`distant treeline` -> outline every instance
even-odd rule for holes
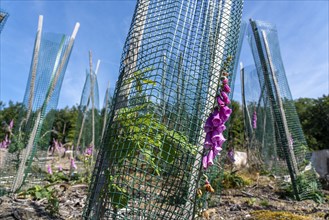
[[[324,96],[316,99],[310,98],[300,98],[294,101],[304,133],[306,139],[309,147],[314,150],[329,149],[329,96],[324,95]],[[54,118],[54,124],[45,126],[58,132],[51,134],[50,139],[55,138],[65,143],[72,141],[77,131],[77,120],[79,109],[76,105],[72,107],[65,107],[64,109],[52,110],[52,114]],[[233,147],[236,149],[242,149],[246,147],[244,136],[244,124],[241,106],[237,101],[232,101],[232,107],[233,111],[231,117],[230,125],[228,126],[227,147]],[[0,129],[0,141],[5,137],[5,130],[3,127],[13,119],[16,127],[20,116],[19,115],[22,108],[22,104],[17,102],[16,104],[10,101],[7,105],[0,100],[0,120],[2,128]],[[102,109],[100,115],[104,115],[104,109]],[[43,140],[46,142],[52,140]]]

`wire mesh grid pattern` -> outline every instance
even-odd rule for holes
[[[110,113],[113,102],[113,92],[114,94],[113,88],[110,87],[110,84],[109,84],[105,92],[104,100],[103,104],[103,108],[101,110],[101,127],[102,125],[101,132],[101,139],[99,140],[102,140],[104,136],[105,131],[107,122],[108,121],[108,117]]]
[[[245,130],[247,134],[248,146],[253,153],[256,154],[253,162],[259,165],[265,165],[265,168],[278,175],[289,175],[286,164],[283,149],[275,146],[279,146],[276,140],[273,113],[267,94],[264,82],[263,77],[259,78],[258,72],[254,66],[250,66],[242,68],[243,96],[244,115],[245,125]]]
[[[215,191],[216,195],[220,195],[223,188],[222,182],[224,175],[224,169],[227,162],[229,151],[226,146],[227,142],[223,143],[221,151],[219,155],[214,162],[215,166],[209,168],[205,174],[206,174]],[[236,76],[238,73],[238,63],[241,51],[242,45],[244,40],[247,24],[245,21],[241,21],[240,28],[239,32],[234,32],[235,39],[231,38],[232,42],[237,40],[237,46],[235,49],[235,54],[234,58],[232,62],[232,66],[226,71],[231,74],[229,77],[229,84],[231,91],[229,94],[229,99],[232,100],[234,92],[234,87]],[[202,209],[207,209],[207,196],[204,196],[201,200],[198,205]],[[224,135],[227,140],[230,141],[229,138],[228,129],[224,131]],[[230,119],[228,119],[227,126],[230,122]]]
[[[0,33],[1,33],[9,16],[9,14],[2,9],[0,9]]]
[[[231,81],[230,85],[231,91],[229,95],[230,100],[231,99],[233,98],[236,76],[239,75],[239,63],[241,51],[244,40],[247,27],[247,22],[246,22],[242,20],[240,26],[240,30],[239,35],[238,44],[236,52],[236,55],[233,62],[234,63],[234,67],[232,73]]]
[[[87,70],[86,73],[86,78],[82,93],[80,102],[80,106],[88,106],[88,105],[91,101],[90,95],[91,85],[91,78],[93,78],[94,97],[94,107],[99,110],[100,109],[99,104],[99,90],[97,76],[94,72],[91,75],[89,70]]]
[[[257,120],[257,129],[254,133],[258,133],[258,139],[264,155],[266,155],[265,160],[272,163],[277,166],[275,170],[285,173],[289,173],[291,178],[295,195],[297,199],[306,199],[314,196],[313,192],[317,190],[318,186],[315,176],[315,172],[310,163],[310,153],[306,143],[289,87],[281,57],[276,27],[274,25],[260,21],[254,21],[250,20],[251,25],[248,34],[249,41],[253,54],[259,81],[259,95],[258,99],[252,98],[257,108],[249,106],[249,114],[256,110]],[[254,71],[245,78],[256,78]],[[249,84],[257,82],[248,81]]]
[[[95,147],[98,147],[100,138],[97,139],[97,143],[92,143],[93,140],[92,135],[93,126],[95,129],[95,137],[100,136],[100,125],[101,121],[100,120],[99,95],[99,90],[97,76],[93,71],[90,75],[90,70],[86,70],[86,78],[81,97],[79,108],[79,115],[78,117],[75,142],[78,148],[82,148],[79,150],[85,150],[85,148],[91,145],[95,145]],[[94,113],[94,125],[93,124],[92,115]],[[91,89],[94,89],[92,94]],[[94,108],[94,111],[91,109]]]
[[[219,84],[221,66],[229,56],[235,56],[239,35],[242,7],[242,1],[207,1],[203,0],[195,1],[187,0],[181,1],[139,0],[137,4],[122,56],[119,79],[116,85],[113,103],[104,137],[96,163],[86,207],[84,213],[84,219],[194,219],[194,207],[200,174],[204,135],[202,127],[205,119],[212,109]],[[231,72],[234,65],[230,65]]]
[[[42,16],[40,16],[38,30],[34,48],[29,77],[24,97],[23,106],[20,113],[20,120],[16,122],[13,132],[14,138],[8,150],[6,158],[6,162],[3,167],[0,167],[0,176],[6,180],[1,182],[1,189],[6,192],[13,191],[33,186],[37,184],[41,184],[41,180],[46,172],[46,158],[50,134],[54,117],[54,110],[57,106],[61,86],[73,44],[74,39],[62,34],[46,33],[42,33]]]

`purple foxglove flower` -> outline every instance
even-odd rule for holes
[[[216,109],[213,114],[213,117],[212,121],[213,127],[217,127],[221,125],[222,123],[223,125],[221,118],[220,119],[220,114],[218,110],[219,109]]]
[[[55,151],[56,150],[58,150],[58,146],[59,146],[57,141],[54,139],[53,138],[53,143]]]
[[[222,150],[222,149],[221,145],[217,145],[217,143],[213,149],[214,155],[215,158]]]
[[[219,132],[216,130],[214,132],[213,130],[212,137],[212,141],[216,146],[216,143],[221,145],[226,139],[224,138],[223,134]]]
[[[206,135],[204,146],[205,149],[210,149],[213,145],[211,137],[212,137],[212,132],[208,132]]]
[[[4,140],[0,142],[1,144],[1,148],[8,148],[11,143],[11,141],[8,137],[8,135],[5,135],[5,136]]]
[[[59,164],[58,169],[58,171],[63,171],[63,168],[61,164]]]
[[[212,143],[217,143],[215,142],[219,141],[220,137],[220,134],[222,133],[220,133],[216,130],[215,129],[212,133],[212,138],[211,136]]]
[[[71,169],[77,169],[77,167],[75,163],[74,158],[71,158]]]
[[[226,126],[223,124],[221,125],[217,127],[216,126],[216,130],[220,133],[222,133],[225,129],[226,131]]]
[[[253,129],[256,129],[257,127],[257,112],[255,111],[253,112],[252,123]]]
[[[4,142],[8,143],[9,142],[8,137],[8,135],[5,135],[5,137]]]
[[[14,121],[12,119],[9,124],[9,128],[12,129],[14,125]]]
[[[204,128],[204,131],[207,133],[213,130],[213,125],[212,121],[213,117],[211,114],[206,121]]]
[[[48,164],[47,169],[48,174],[52,175],[53,174],[50,164],[49,166]]]
[[[221,132],[218,139],[219,140],[215,142],[213,150],[214,150],[214,154],[215,156],[222,150],[222,146],[223,144],[226,140]]]
[[[230,101],[228,96],[226,92],[222,91],[220,94],[224,103],[227,105],[230,104]]]
[[[210,150],[207,156],[207,165],[208,167],[213,165],[214,164],[213,159],[214,161],[214,154],[213,150]]]
[[[219,95],[217,98],[217,100],[218,106],[222,107],[225,106],[225,103]]]
[[[231,92],[231,88],[227,85],[229,84],[223,84],[222,89],[223,92],[230,93]]]
[[[85,153],[86,156],[91,156],[93,151],[93,146],[88,146],[90,147],[86,148]]]
[[[222,82],[223,84],[227,84],[228,82],[228,78],[224,77],[223,76]]]
[[[4,148],[3,145],[2,141],[1,143],[0,141],[0,148]]]
[[[208,156],[204,156],[202,160],[203,168],[206,169],[208,168]]]
[[[228,119],[229,118],[232,111],[229,107],[225,106],[223,107],[221,107],[220,110],[220,116],[224,124]]]
[[[231,162],[232,164],[235,160],[234,155],[234,149],[232,148],[228,150],[227,155],[228,158]]]

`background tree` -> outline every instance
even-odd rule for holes
[[[230,118],[230,122],[228,124],[228,132],[227,145],[228,143],[227,149],[232,148],[236,149],[243,150],[244,136],[244,125],[242,108],[239,102],[231,100],[232,113]]]
[[[15,103],[14,103],[11,101],[9,101],[8,106],[7,108],[4,102],[0,101],[0,109],[3,109],[1,110],[0,111],[0,127],[2,123],[4,123],[9,124],[11,120],[14,120],[14,126],[17,126],[17,124],[20,112],[22,108],[22,104],[17,102]],[[4,139],[5,133],[4,129],[0,128],[0,141]]]
[[[322,95],[324,96],[317,99],[305,98],[296,99],[295,105],[301,122],[305,137],[309,147],[314,150],[329,149],[329,116],[329,95]]]

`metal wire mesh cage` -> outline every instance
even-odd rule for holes
[[[9,16],[9,14],[2,9],[0,7],[0,33],[1,33],[7,20]]]
[[[90,98],[91,91],[92,86],[94,90],[94,105],[95,109],[99,110],[100,109],[99,104],[99,90],[97,76],[94,72],[91,75],[89,70],[87,70],[86,73],[86,78],[82,94],[80,102],[80,106],[84,107],[85,108],[90,102],[91,104],[91,96]],[[91,81],[93,81],[93,86],[90,84],[92,84]]]
[[[233,62],[234,66],[232,73],[230,86],[231,90],[231,91],[228,98],[233,99],[234,89],[235,84],[236,76],[239,75],[239,63],[241,51],[244,40],[247,27],[247,22],[242,20],[240,26],[240,30],[239,35],[237,48],[236,53],[236,55]]]
[[[201,173],[201,159],[203,152],[203,141],[205,137],[202,126],[207,116],[212,110],[219,85],[221,67],[228,57],[235,57],[238,43],[242,8],[242,1],[238,0],[197,0],[170,1],[166,0],[139,0],[137,4],[122,56],[119,79],[116,85],[113,102],[100,151],[98,155],[87,202],[84,213],[84,219],[193,219],[195,214],[196,190]],[[235,65],[231,64],[227,69],[232,72]]]
[[[310,160],[311,155],[307,146],[288,84],[283,64],[281,57],[277,31],[274,25],[260,21],[255,21],[251,20],[248,36],[254,59],[258,76],[258,84],[254,81],[249,83],[257,84],[259,93],[258,99],[252,98],[254,102],[247,103],[245,107],[246,111],[253,114],[253,119],[248,119],[248,124],[253,124],[257,116],[256,128],[249,129],[249,135],[254,133],[259,146],[262,150],[265,160],[277,166],[276,170],[285,173],[289,172],[291,179],[294,192],[297,199],[306,199],[315,196],[318,186],[315,176],[315,172],[311,165]],[[245,79],[248,77],[256,78],[255,72],[251,72]],[[283,161],[287,163],[283,167]],[[258,144],[254,143],[255,147]]]
[[[241,71],[242,80],[243,104],[243,109],[245,124],[245,128],[248,144],[249,151],[251,152],[249,156],[254,157],[249,161],[252,161],[252,166],[259,169],[265,168],[273,173],[277,175],[289,175],[284,155],[283,149],[275,146],[280,146],[277,142],[275,131],[275,121],[270,103],[265,86],[264,81],[260,79],[258,72],[263,73],[257,70],[254,66],[243,67]]]
[[[6,161],[0,169],[0,175],[2,179],[0,187],[2,191],[16,191],[24,186],[27,187],[41,183],[41,179],[46,172],[46,158],[50,135],[52,128],[52,122],[54,118],[54,110],[57,106],[60,91],[62,82],[72,48],[75,36],[78,29],[78,23],[71,37],[62,34],[42,33],[42,25],[43,17],[40,16],[30,72],[28,80],[22,108],[20,114],[20,120],[16,122],[13,131],[12,142],[7,150]]]
[[[230,138],[229,132],[231,128],[230,122],[231,116],[226,124],[228,128],[223,133],[226,138],[228,142],[223,143],[219,156],[215,158],[214,162],[215,166],[209,168],[207,172],[206,172],[208,179],[211,183],[217,195],[220,195],[223,188],[223,180],[225,168],[225,164],[229,163],[231,162],[226,160],[232,158],[232,156],[230,156],[230,152],[234,154],[234,149],[232,146],[235,144],[230,144],[232,149],[228,149],[227,145],[231,138],[234,139],[233,134]],[[242,46],[245,35],[247,24],[245,21],[241,21],[240,28],[238,35],[236,35],[237,45],[236,52],[232,64],[234,68],[227,71],[232,73],[229,78],[229,85],[232,91],[228,95],[230,100],[232,100],[234,92],[235,87],[234,87],[236,76],[239,70],[238,65]],[[204,201],[200,202],[200,203],[203,208],[207,208],[207,199],[203,198]]]
[[[109,83],[105,93],[103,105],[103,107],[101,110],[101,123],[102,127],[101,132],[101,140],[103,139],[106,127],[106,126],[113,102],[113,92],[114,94],[113,88],[110,87],[110,83]]]
[[[100,136],[100,120],[99,95],[99,90],[98,85],[97,76],[94,72],[90,73],[90,70],[86,70],[86,78],[81,97],[79,108],[79,114],[77,124],[76,143],[76,147],[83,151],[89,146],[93,146],[98,147],[100,138],[97,139],[97,143],[95,143],[95,137]]]

